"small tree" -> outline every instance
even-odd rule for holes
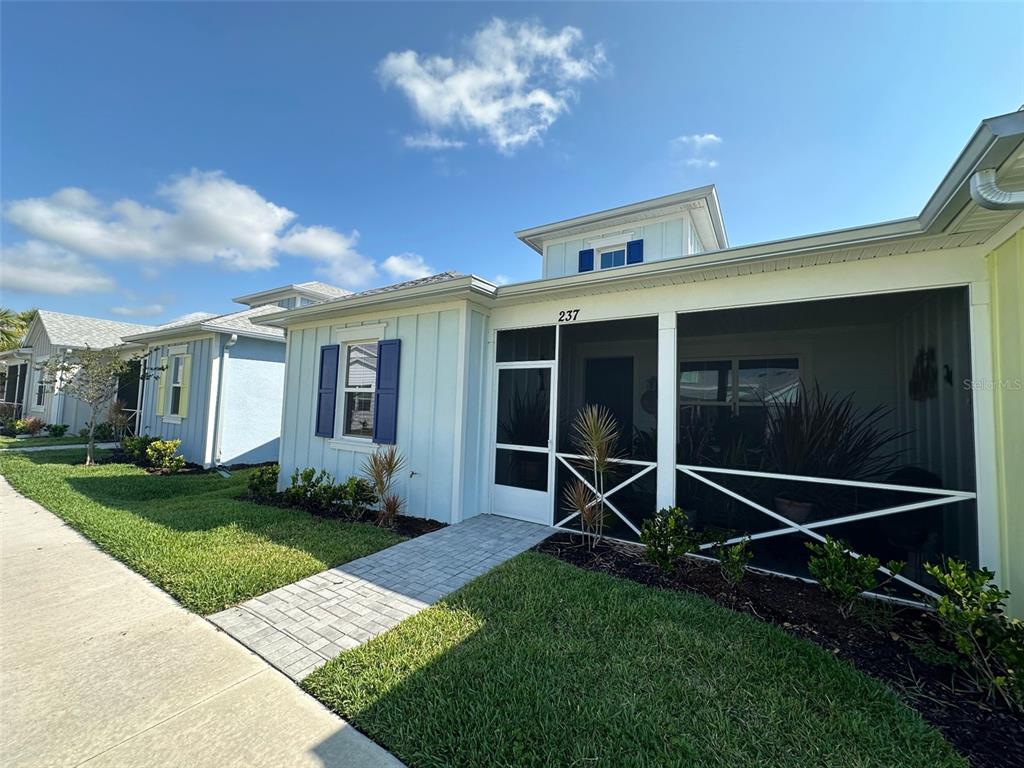
[[[115,396],[118,390],[118,377],[128,372],[133,361],[122,357],[116,348],[98,349],[86,349],[76,351],[70,356],[50,359],[42,367],[45,382],[57,385],[65,394],[82,401],[89,409],[89,431],[86,458],[86,465],[95,464],[95,430],[98,416]]]

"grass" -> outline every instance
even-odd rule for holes
[[[87,442],[87,438],[76,436],[52,437],[39,437],[22,439],[6,436],[0,436],[0,449],[11,448],[21,448],[42,446],[65,445],[83,445]]]
[[[83,452],[0,453],[0,472],[16,489],[55,513],[102,548],[178,599],[185,607],[206,615],[336,565],[373,553],[403,539],[395,533],[365,524],[318,518],[301,511],[254,504],[237,498],[246,489],[246,471],[224,478],[217,474],[165,476],[150,475],[133,465],[107,464],[85,468]]]
[[[820,648],[747,615],[729,611],[700,596],[657,590],[602,574],[584,571],[538,553],[526,552],[365,645],[341,655],[308,677],[303,687],[411,766],[745,766],[942,767],[967,765],[942,738],[882,684],[868,678]]]

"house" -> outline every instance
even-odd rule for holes
[[[37,417],[48,424],[67,424],[73,433],[86,427],[91,419],[89,407],[77,399],[64,393],[56,383],[46,381],[41,366],[53,357],[68,357],[81,348],[102,349],[121,346],[121,336],[148,331],[153,326],[106,320],[39,309],[19,348],[0,352],[0,364],[6,367],[7,373],[2,404],[17,418]],[[137,369],[134,375],[130,372],[121,377],[120,385],[115,399],[121,403],[129,418],[134,421],[138,405],[139,388]]]
[[[181,440],[179,450],[186,460],[206,467],[244,463],[258,463],[277,459],[285,359],[285,342],[283,330],[254,324],[254,320],[285,308],[302,307],[347,295],[348,291],[318,281],[284,286],[234,299],[244,310],[217,316],[195,315],[176,322],[124,335],[123,342],[143,348],[145,371],[140,402],[139,433]]]
[[[376,445],[396,444],[408,460],[399,488],[411,513],[454,524],[477,514],[496,514],[579,531],[580,511],[567,506],[563,490],[574,480],[597,486],[573,436],[573,420],[585,404],[601,404],[614,416],[620,435],[614,469],[604,484],[605,535],[635,542],[643,522],[661,508],[678,505],[705,529],[733,542],[749,536],[756,566],[806,578],[806,542],[828,534],[848,540],[855,550],[907,563],[895,583],[896,595],[912,599],[933,586],[922,567],[948,554],[990,567],[1018,597],[1013,611],[1024,612],[1024,396],[1022,382],[1024,232],[1024,183],[1024,111],[984,120],[917,217],[747,246],[729,246],[715,187],[706,187],[526,229],[516,235],[539,258],[541,279],[499,287],[475,275],[448,273],[281,312],[260,314],[257,325],[287,331],[283,429],[280,446],[282,488],[293,470],[316,466],[341,478],[354,473]]]

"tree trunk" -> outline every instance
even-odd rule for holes
[[[94,464],[95,446],[95,427],[96,417],[95,410],[91,411],[90,418],[89,434],[88,438],[86,458],[85,466],[90,466]]]

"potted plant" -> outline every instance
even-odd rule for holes
[[[788,402],[777,401],[766,402],[767,420],[762,469],[773,473],[835,479],[866,480],[883,476],[891,470],[903,451],[895,444],[907,434],[885,426],[893,412],[880,405],[863,412],[854,405],[853,395],[826,394],[816,382],[813,388],[801,387],[796,398]],[[776,511],[794,522],[801,523],[809,519],[826,497],[816,490],[784,492],[773,499]]]

